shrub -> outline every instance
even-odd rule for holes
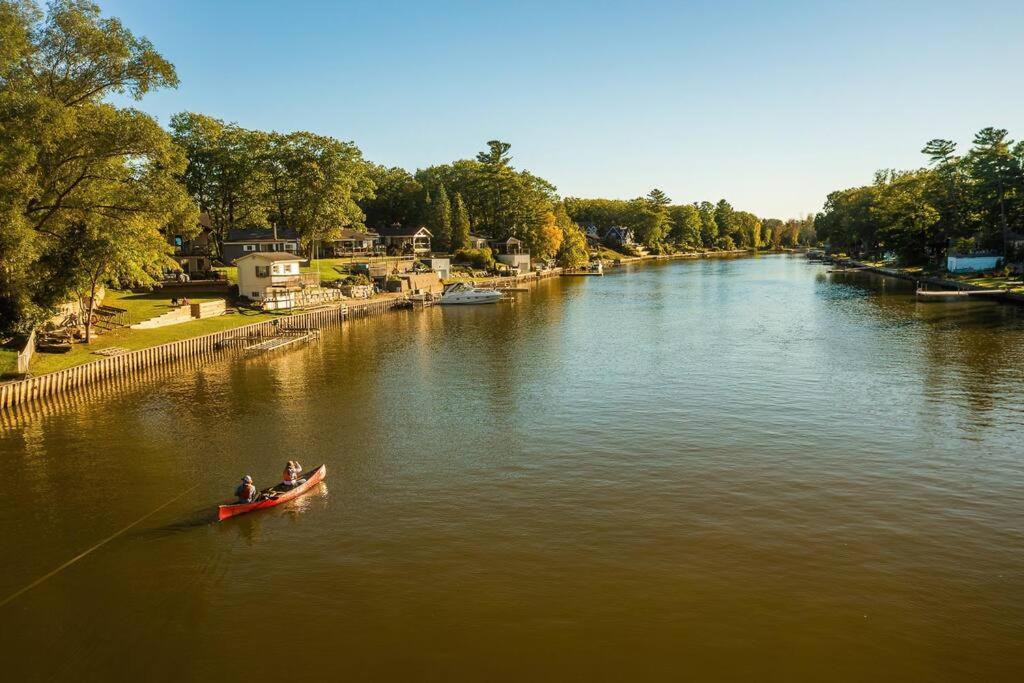
[[[720,237],[716,240],[715,246],[720,250],[727,251],[735,250],[736,246],[734,241],[732,237],[727,235]]]
[[[453,262],[458,263],[468,264],[475,268],[484,269],[489,269],[494,267],[495,261],[492,250],[488,247],[484,247],[479,249],[469,248],[458,249],[453,256]]]

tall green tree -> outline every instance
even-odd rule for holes
[[[136,37],[116,19],[103,17],[97,5],[81,0],[57,0],[43,13],[31,2],[0,2],[0,193],[0,328],[5,332],[30,329],[48,315],[54,306],[73,297],[90,243],[79,237],[129,229],[158,239],[169,228],[185,233],[196,228],[196,208],[176,178],[185,171],[186,158],[156,121],[136,109],[117,107],[109,98],[120,93],[137,100],[152,90],[178,85],[175,70],[145,39]],[[144,265],[158,268],[161,259],[150,253]]]
[[[433,200],[431,220],[428,227],[433,235],[433,245],[437,251],[446,252],[450,250],[452,245],[452,207],[445,187],[442,183],[438,189]]]
[[[1021,160],[1012,152],[1013,141],[1009,139],[1007,130],[988,127],[981,130],[975,137],[967,160],[975,186],[975,194],[983,219],[985,241],[999,244],[1005,250],[1009,230],[1012,205],[1016,200],[1021,174]]]
[[[697,207],[701,218],[701,237],[705,247],[713,247],[718,239],[720,232],[716,217],[716,208],[714,204],[706,201],[701,201]]]
[[[696,206],[690,204],[670,206],[669,217],[671,226],[670,237],[678,244],[693,247],[700,246],[702,242],[701,233],[702,222],[700,213]]]
[[[570,217],[565,202],[557,202],[554,212],[556,223],[562,232],[563,238],[557,253],[557,263],[564,268],[577,268],[586,264],[589,260],[586,238],[582,230]]]
[[[468,212],[460,192],[456,192],[454,196],[452,223],[452,241],[451,248],[452,252],[468,247],[471,226]]]
[[[270,182],[267,171],[268,139],[265,135],[202,114],[183,112],[172,116],[170,126],[173,139],[186,154],[188,163],[181,177],[185,187],[202,211],[208,215],[213,232],[215,255],[220,255],[221,246],[229,230],[236,227],[267,226],[273,203],[270,197]]]

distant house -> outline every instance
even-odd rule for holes
[[[965,273],[978,272],[990,270],[997,268],[1003,260],[1002,255],[994,252],[962,254],[951,253],[947,255],[947,271],[951,273]]]
[[[280,228],[276,227],[270,228],[237,228],[229,230],[227,237],[222,246],[222,259],[226,265],[234,265],[239,258],[252,253],[279,252],[286,252],[294,255],[300,253],[300,243],[298,234],[295,230],[288,228]]]
[[[587,223],[582,226],[583,231],[586,237],[595,239],[599,240],[601,237],[596,225],[592,223]]]
[[[295,289],[300,289],[305,285],[317,284],[315,274],[308,275],[300,273],[301,257],[283,252],[255,252],[237,258],[234,262],[238,270],[238,279],[239,295],[254,301],[262,301],[274,297],[280,292]]]
[[[431,252],[431,245],[432,233],[424,227],[406,226],[396,224],[380,229],[379,233],[384,247],[388,250],[401,254],[426,254]]]
[[[513,268],[519,268],[520,272],[526,273],[530,270],[531,266],[530,252],[523,241],[515,237],[510,237],[503,240],[490,240],[489,245],[494,253],[495,258],[498,262],[503,263]]]
[[[202,213],[199,219],[200,232],[191,238],[186,238],[180,234],[172,235],[173,257],[177,262],[183,272],[193,279],[207,278],[213,269],[211,261],[213,243],[212,224],[208,214]]]
[[[338,238],[332,242],[333,251],[337,254],[372,253],[382,247],[380,234],[372,231],[362,231],[351,229],[342,229]]]
[[[476,249],[480,249],[488,247],[488,239],[479,235],[469,234],[468,239],[467,248]]]
[[[611,244],[617,246],[632,246],[636,244],[633,229],[622,226],[611,226],[605,236],[605,240]]]

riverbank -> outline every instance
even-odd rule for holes
[[[869,272],[901,280],[915,282],[919,288],[923,285],[953,291],[985,292],[981,296],[990,300],[995,300],[1016,305],[1024,305],[1024,287],[1010,288],[990,286],[991,284],[980,284],[980,282],[1015,282],[1006,278],[941,277],[926,274],[919,268],[904,268],[888,267],[875,263],[846,258],[829,258],[826,262],[865,272]]]

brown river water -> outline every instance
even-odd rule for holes
[[[173,502],[0,608],[0,648],[6,680],[210,681],[284,675],[293,680],[498,681],[772,680],[777,681],[1024,681],[1024,310],[985,302],[917,303],[909,285],[862,273],[834,274],[797,256],[666,263],[622,268],[605,277],[546,280],[511,304],[408,311],[328,329],[317,344],[251,360],[232,353],[0,418],[0,601],[160,506]],[[246,472],[270,486],[289,458],[329,465],[326,483],[294,503],[217,524],[210,515]]]

